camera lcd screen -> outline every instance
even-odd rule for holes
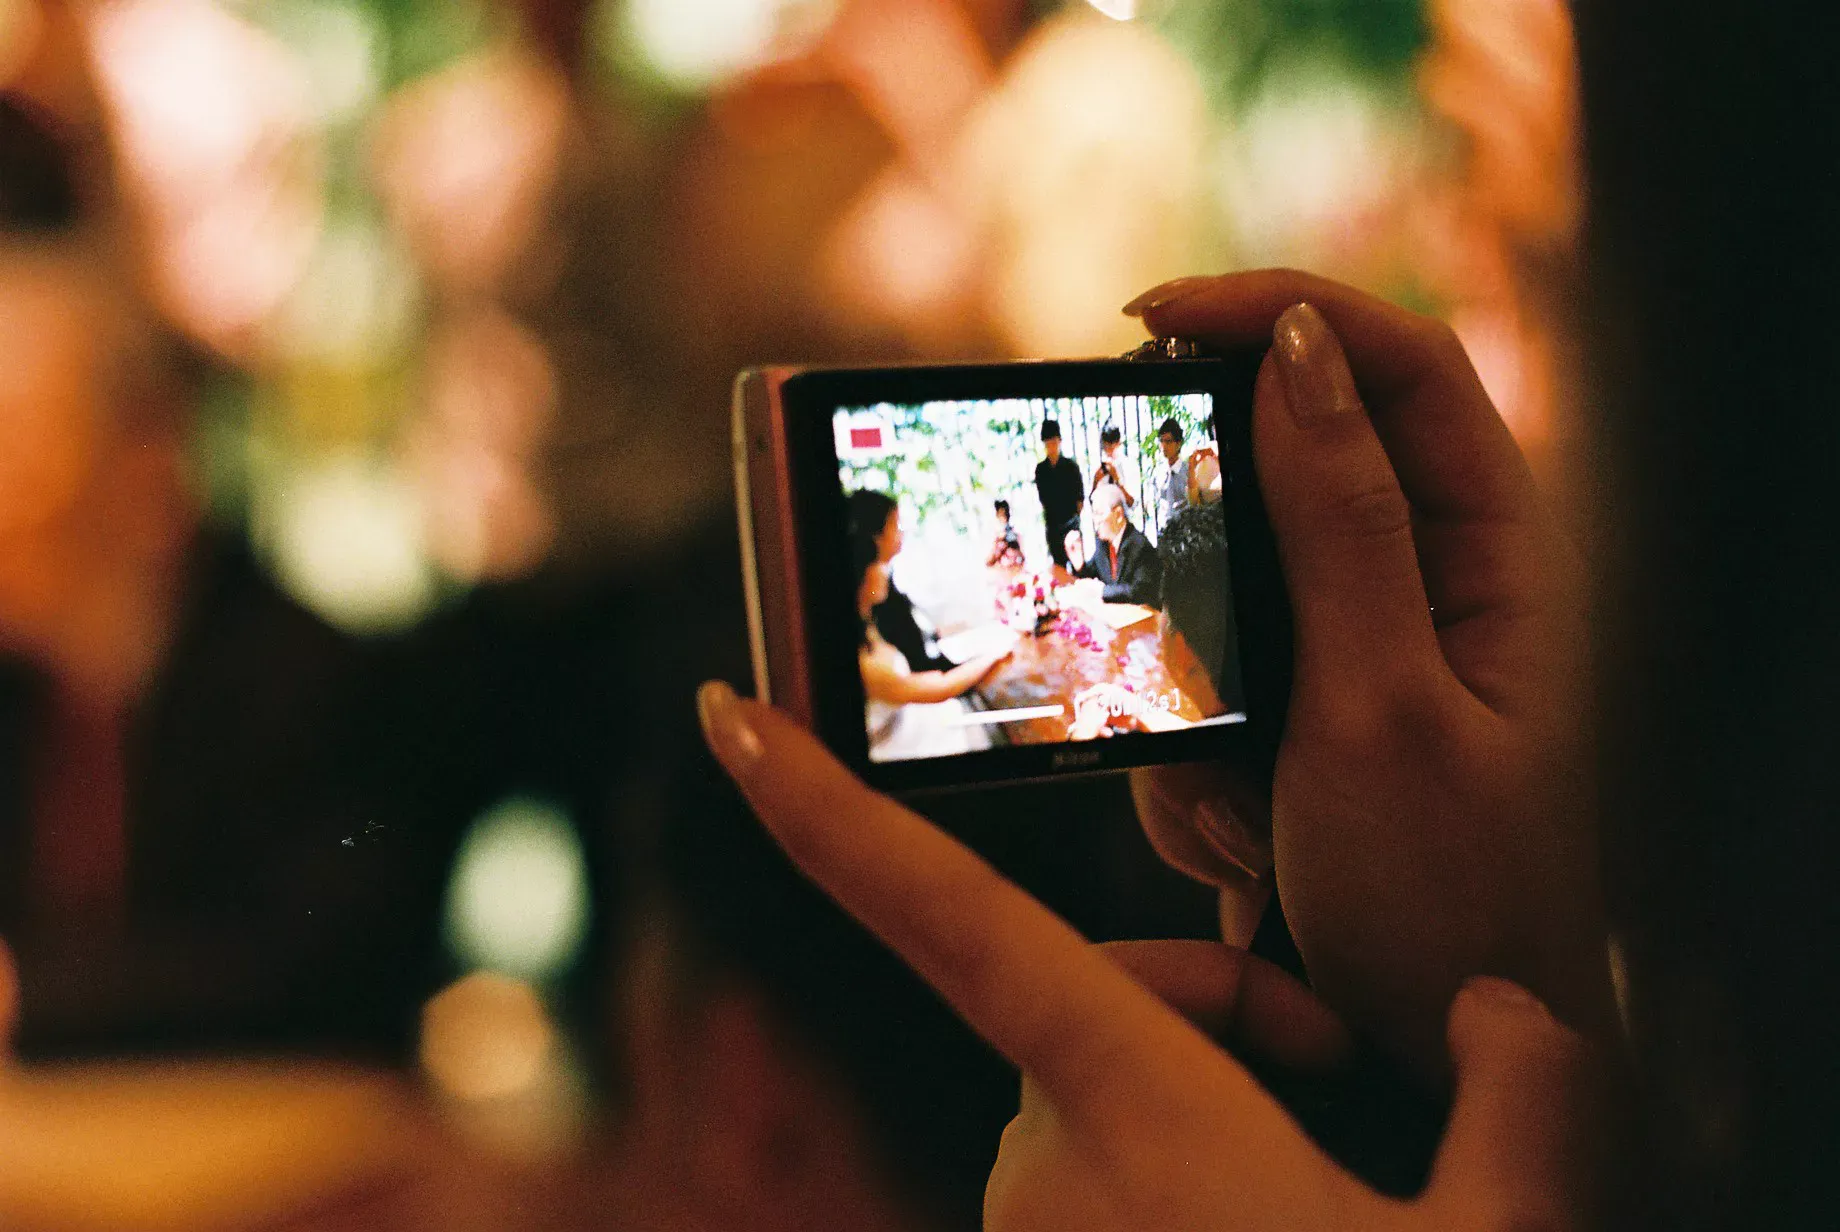
[[[831,418],[854,598],[869,761],[883,763],[945,758],[1023,745],[1069,744],[1243,723],[1247,715],[1231,588],[1222,448],[1214,428],[1214,395],[1204,389],[1166,392],[935,400],[838,406]]]

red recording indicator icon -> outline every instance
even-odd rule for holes
[[[871,449],[878,450],[883,447],[883,435],[881,426],[874,425],[861,427],[853,426],[849,429],[850,444],[853,449]]]

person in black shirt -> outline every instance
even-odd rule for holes
[[[1096,578],[1104,584],[1103,597],[1106,602],[1158,605],[1161,597],[1161,562],[1156,549],[1141,532],[1131,525],[1125,511],[1125,495],[1116,485],[1107,484],[1095,489],[1092,497],[1095,532],[1099,542],[1092,556],[1077,571],[1078,576]]]
[[[1034,481],[1042,508],[1049,551],[1054,563],[1068,567],[1065,543],[1067,532],[1076,528],[1084,502],[1083,480],[1078,464],[1062,455],[1060,430],[1057,420],[1047,419],[1040,432],[1047,458],[1037,465]]]
[[[874,622],[883,639],[902,653],[913,671],[949,671],[959,665],[940,652],[931,627],[923,627],[912,601],[890,579],[887,598],[874,609]],[[848,498],[849,531],[853,542],[872,541],[876,546],[878,562],[886,566],[901,549],[903,538],[897,501],[882,492],[864,489],[851,493]]]

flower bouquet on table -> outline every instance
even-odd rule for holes
[[[1050,577],[1038,574],[1014,577],[999,594],[997,601],[1000,619],[1009,627],[1019,633],[1042,634],[1053,626],[1062,611]]]

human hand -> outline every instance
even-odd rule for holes
[[[1525,462],[1448,327],[1323,279],[1283,270],[1188,280],[1149,293],[1138,302],[1151,331],[1232,349],[1275,340],[1257,379],[1253,454],[1295,613],[1294,686],[1270,795],[1233,770],[1137,773],[1133,785],[1149,838],[1178,867],[1225,885],[1234,874],[1212,854],[1223,820],[1271,834],[1279,894],[1314,985],[1343,1016],[1430,1075],[1442,1071],[1441,1022],[1463,979],[1487,973],[1518,979],[1584,1029],[1609,1031],[1609,999],[1586,777],[1582,571],[1544,506]]]
[[[982,1036],[1023,1071],[1023,1107],[1004,1135],[986,1195],[985,1227],[997,1232],[1079,1227],[1090,1232],[1148,1228],[1343,1229],[1416,1232],[1508,1226],[1544,1229],[1581,1227],[1590,1208],[1596,1099],[1593,1061],[1584,1043],[1525,993],[1500,981],[1477,981],[1455,1000],[1448,1033],[1458,1079],[1456,1103],[1430,1183],[1419,1198],[1403,1202],[1371,1192],[1322,1153],[1210,1033],[1229,1033],[1238,1047],[1298,1068],[1332,1066],[1348,1047],[1339,1025],[1299,985],[1225,947],[1191,942],[1098,948],[925,819],[862,785],[791,719],[712,683],[698,697],[709,745],[776,838],[805,873],[915,968]]]
[[[1101,682],[1081,691],[1073,700],[1075,717],[1069,724],[1068,740],[1082,741],[1110,735],[1113,726],[1129,727],[1139,723],[1144,702],[1137,695],[1111,682]]]
[[[980,681],[998,666],[1012,656],[1021,637],[1012,629],[1005,629],[1009,636],[1004,644],[998,648],[988,652],[976,661],[982,666],[976,675]]]

